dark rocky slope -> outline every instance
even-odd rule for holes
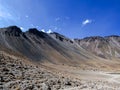
[[[5,28],[1,28],[0,31],[0,43],[1,47],[7,48],[13,51],[21,54],[34,61],[48,62],[52,63],[63,64],[78,64],[80,62],[85,62],[86,60],[97,59],[95,58],[99,59],[96,56],[90,53],[89,53],[82,48],[73,41],[68,38],[64,37],[64,36],[57,33],[48,34],[37,30],[37,29],[34,28],[30,29],[26,32],[22,32],[17,26],[12,26]]]
[[[5,48],[20,54],[34,61],[47,62],[48,62],[56,64],[70,64],[74,65],[79,64],[82,62],[84,62],[84,63],[90,60],[101,60],[101,58],[106,59],[119,59],[120,57],[120,37],[112,35],[114,36],[101,37],[97,36],[93,37],[89,37],[82,39],[78,39],[72,40],[60,34],[55,32],[48,34],[40,31],[34,28],[27,30],[29,31],[23,32],[16,26],[9,26],[11,27],[1,28],[0,31],[0,46],[1,46],[0,50],[3,50],[1,49]]]

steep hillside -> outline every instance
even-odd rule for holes
[[[81,62],[86,62],[86,60],[88,60],[99,59],[96,56],[90,53],[89,53],[82,48],[73,41],[68,38],[64,37],[64,36],[57,33],[48,34],[37,30],[38,29],[33,28],[28,30],[29,31],[23,32],[16,26],[12,26],[5,28],[1,28],[0,31],[0,45],[5,48],[7,48],[11,50],[21,54],[34,61],[47,62],[59,64],[74,64],[72,65],[79,64]]]
[[[47,33],[42,32],[34,28],[32,28],[25,32],[22,32],[20,28],[16,26],[9,26],[11,27],[1,28],[0,31],[0,46],[1,46],[0,50],[9,50],[9,52],[13,52],[20,55],[30,59],[30,60],[34,61],[38,61],[39,63],[43,62],[45,63],[60,64],[73,65],[88,64],[88,66],[90,62],[92,63],[94,62],[103,64],[104,60],[108,60],[112,59],[116,60],[120,58],[120,38],[119,36],[115,36],[99,37],[100,36],[93,37],[89,37],[82,39],[78,39],[72,40],[58,33],[54,32],[49,34]],[[108,63],[106,65],[110,63],[108,61]]]

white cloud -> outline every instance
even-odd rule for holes
[[[22,30],[24,30],[24,28],[22,27],[19,28]]]
[[[45,32],[45,30],[43,29],[40,31]]]
[[[87,19],[81,23],[83,24],[81,25],[86,25],[92,23],[92,20],[88,19]]]
[[[48,33],[52,33],[52,30],[50,29],[46,32]]]

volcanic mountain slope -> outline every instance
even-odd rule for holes
[[[59,64],[64,65],[64,64],[68,65],[77,66],[85,66],[85,68],[89,67],[93,67],[95,68],[100,67],[98,68],[109,66],[110,68],[115,66],[118,67],[119,63],[117,65],[115,64],[119,61],[115,61],[119,59],[119,51],[120,53],[119,44],[119,36],[115,36],[101,37],[93,37],[82,39],[78,39],[72,40],[58,33],[54,32],[49,34],[47,33],[42,32],[34,28],[27,30],[29,31],[23,32],[16,26],[9,26],[11,27],[1,28],[0,31],[0,50],[6,51],[15,52],[20,55],[26,57],[35,62],[37,61],[38,65],[39,63],[54,64]],[[108,59],[114,59],[114,61],[113,63],[113,60],[111,61]]]
[[[119,59],[120,57],[120,36],[113,35],[111,36],[103,37],[97,36],[93,37],[89,37],[82,39],[75,39],[75,40],[81,47],[90,52],[100,57],[107,59]]]
[[[34,28],[32,29],[27,30],[29,31],[23,32],[16,26],[12,26],[5,28],[1,28],[0,31],[0,43],[1,47],[7,48],[11,50],[21,54],[25,56],[34,61],[47,62],[53,63],[70,64],[78,64],[79,62],[83,62],[87,60],[100,59],[94,55],[90,53],[89,53],[82,48],[73,41],[68,38],[65,37],[57,33],[48,34],[37,30],[37,29]]]

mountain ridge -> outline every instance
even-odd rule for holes
[[[45,33],[36,29],[37,28],[32,28],[25,32],[22,31],[19,27],[15,26],[9,26],[11,27],[1,28],[0,29],[0,45],[12,50],[18,53],[20,53],[30,59],[34,61],[47,62],[58,64],[68,64],[73,65],[79,64],[82,62],[86,63],[90,60],[96,60],[101,61],[105,59],[119,59],[120,53],[119,44],[119,39],[120,37],[115,35],[103,37],[97,36],[93,37],[89,37],[81,39],[75,39],[73,40],[65,36],[55,32],[48,34],[50,33]],[[109,50],[110,48],[111,52]],[[116,40],[113,40],[114,39]],[[106,52],[107,51],[109,52]]]

